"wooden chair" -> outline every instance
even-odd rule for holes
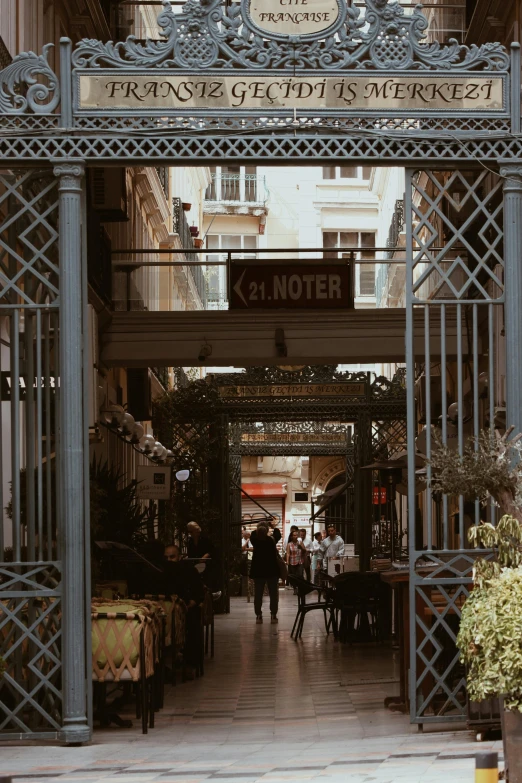
[[[298,602],[298,609],[292,630],[291,637],[297,641],[302,635],[305,617],[309,612],[318,610],[323,612],[326,632],[329,634],[331,629],[337,638],[337,627],[334,604],[332,598],[327,594],[325,601],[320,600],[322,588],[304,579],[294,576],[288,576],[289,584],[297,590]],[[307,603],[306,596],[310,594],[314,591],[318,593],[318,601]]]

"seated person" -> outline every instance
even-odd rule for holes
[[[166,595],[176,595],[184,601],[187,607],[185,630],[186,634],[185,643],[183,654],[184,676],[188,679],[193,679],[195,665],[202,653],[203,635],[201,611],[201,607],[204,597],[205,587],[199,573],[192,562],[182,560],[179,547],[173,544],[165,548],[164,586]]]
[[[193,605],[202,603],[204,596],[204,585],[200,574],[192,562],[181,559],[181,554],[180,549],[177,545],[173,544],[165,548],[164,556],[166,561],[163,572],[164,576],[164,591],[166,595],[176,595],[184,601],[189,609]]]

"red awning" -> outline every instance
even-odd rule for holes
[[[280,483],[256,483],[254,484],[242,484],[242,487],[247,494],[253,497],[286,497],[287,493],[287,485]]]

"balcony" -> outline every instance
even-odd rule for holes
[[[395,307],[404,306],[405,286],[406,281],[405,274],[405,253],[404,249],[405,237],[404,233],[405,225],[404,201],[401,199],[396,201],[388,235],[386,256],[391,263],[377,265],[376,286],[376,298],[378,307]],[[397,263],[393,263],[396,259]]]
[[[173,230],[179,235],[182,248],[189,248],[193,247],[193,240],[185,213],[182,206],[182,202],[180,198],[173,198]],[[188,273],[192,279],[198,294],[201,301],[202,308],[205,309],[207,298],[207,287],[203,267],[199,266],[187,266]],[[190,253],[185,253],[188,262],[198,262],[200,259],[196,252],[194,254]]]
[[[267,204],[269,194],[266,184],[266,177],[255,174],[238,175],[234,174],[212,174],[212,184],[208,187],[205,197],[204,208],[205,214],[243,214],[253,216],[267,215]]]

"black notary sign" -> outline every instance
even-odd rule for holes
[[[354,307],[351,264],[283,265],[233,263],[230,267],[229,294],[229,306],[231,310],[246,309],[342,309]]]

